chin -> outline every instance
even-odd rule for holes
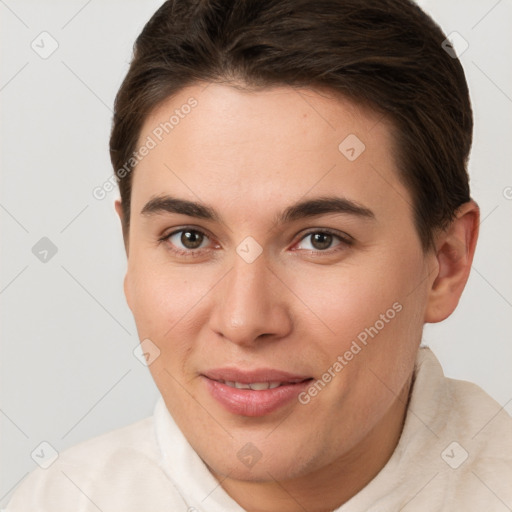
[[[297,451],[296,447],[290,446],[288,450],[281,445],[277,446],[267,445],[263,450],[267,455],[257,450],[254,445],[250,442],[233,452],[237,456],[228,458],[223,454],[218,454],[203,459],[211,471],[216,475],[242,481],[253,482],[283,481],[300,477],[314,470],[321,463],[311,454]],[[303,446],[299,441],[296,446]]]

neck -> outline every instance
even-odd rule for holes
[[[260,482],[243,481],[223,477],[214,473],[224,489],[246,512],[303,512],[307,510],[313,512],[326,512],[334,510],[346,502],[360,491],[376,476],[389,460],[397,445],[403,428],[411,385],[411,379],[409,379],[402,391],[381,420],[368,434],[365,438],[348,453],[326,466],[298,478],[282,481],[275,480]]]

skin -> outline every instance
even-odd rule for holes
[[[248,511],[333,510],[356,494],[381,470],[395,449],[403,424],[414,365],[424,323],[441,321],[453,312],[467,280],[478,234],[479,210],[473,200],[461,207],[452,225],[437,234],[435,250],[424,253],[413,222],[410,193],[399,180],[393,158],[392,126],[376,113],[328,93],[284,87],[250,91],[224,84],[197,84],[180,91],[148,116],[139,137],[141,142],[193,95],[199,103],[137,166],[133,178],[130,229],[124,221],[119,200],[115,207],[123,223],[128,260],[124,291],[141,339],[150,338],[162,352],[149,369],[176,423],[229,495]],[[403,307],[306,406],[296,401],[264,417],[239,416],[226,411],[208,392],[200,374],[208,369],[231,366],[247,369],[269,367],[319,379],[365,328],[372,326],[396,302]],[[274,218],[294,202],[326,196],[346,198],[374,212],[372,218],[343,213],[327,213],[277,224]],[[166,194],[214,208],[220,220],[209,220],[171,212],[140,214],[149,199]],[[367,147],[355,161],[349,161],[337,148],[348,134],[355,134]],[[198,250],[182,244],[181,233],[161,242],[161,238],[187,226],[206,233]],[[236,247],[249,235],[262,247],[262,254],[250,264],[237,254]],[[237,452],[250,441],[262,455],[251,469],[238,460]],[[327,229],[352,238],[352,244],[326,237],[328,248],[314,243],[310,230],[321,233]]]

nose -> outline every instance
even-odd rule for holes
[[[211,328],[219,335],[236,344],[250,346],[264,340],[275,340],[286,336],[292,330],[292,320],[286,299],[286,289],[267,264],[265,258],[261,257],[249,264],[237,256],[233,268],[219,284],[214,298],[215,302],[210,320]]]

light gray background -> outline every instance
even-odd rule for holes
[[[0,97],[2,107],[0,220],[2,229],[0,295],[2,303],[1,390],[0,418],[2,461],[0,477],[0,505],[5,505],[14,486],[36,466],[29,454],[44,440],[59,451],[102,432],[131,423],[150,414],[158,395],[148,371],[131,353],[138,342],[134,321],[123,297],[122,284],[126,263],[119,224],[113,208],[117,190],[100,202],[92,196],[92,190],[111,176],[108,145],[113,99],[128,66],[133,40],[162,1],[108,0],[0,1],[1,64]],[[512,320],[512,175],[511,171],[512,95],[511,37],[512,7],[511,0],[434,0],[421,2],[448,34],[456,30],[470,45],[461,58],[470,84],[476,122],[475,139],[470,165],[472,191],[482,210],[481,235],[471,277],[456,314],[440,325],[426,326],[424,340],[438,355],[448,376],[476,382],[508,410],[512,411],[512,347],[510,331]],[[33,40],[42,47],[40,32],[47,31],[60,45],[53,54],[44,60],[30,47]],[[44,264],[31,251],[40,238],[49,237],[59,251]]]

